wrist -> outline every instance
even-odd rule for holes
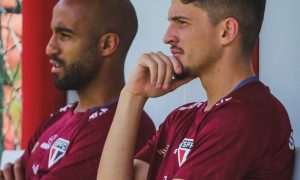
[[[130,102],[144,106],[144,105],[148,99],[149,98],[138,94],[131,91],[125,86],[122,90],[120,94],[120,98],[125,99],[126,99],[126,101]]]

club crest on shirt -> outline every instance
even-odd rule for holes
[[[49,168],[59,161],[62,157],[63,158],[68,148],[70,141],[66,140],[62,138],[58,138],[53,144],[50,149],[48,163],[48,168]]]
[[[185,138],[179,145],[178,152],[177,150],[178,158],[179,167],[186,161],[187,157],[191,150],[193,146],[193,141],[194,141],[193,139]]]

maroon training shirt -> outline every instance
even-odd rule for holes
[[[22,158],[25,167],[26,179],[61,180],[91,180],[96,179],[97,172],[102,150],[111,124],[116,110],[117,102],[116,102],[107,107],[103,107],[95,108],[86,112],[78,113],[73,114],[73,110],[76,104],[67,106],[61,109],[60,112],[54,115],[47,121],[43,123],[40,129],[36,132],[34,137],[30,141],[28,148]],[[142,118],[137,144],[136,151],[140,150],[155,133],[155,127],[148,115],[144,111]]]
[[[258,81],[254,81],[236,90],[221,100],[208,112],[203,111],[207,103],[198,103],[188,104],[177,109],[170,114],[165,122],[161,125],[159,130],[149,143],[137,154],[136,158],[151,163],[148,175],[148,180],[167,180],[175,178],[180,178],[188,180],[239,180],[243,179],[280,180],[286,180],[290,179],[294,158],[294,145],[292,137],[292,131],[288,115],[282,104],[272,95],[267,87]]]

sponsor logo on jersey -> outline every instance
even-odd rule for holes
[[[40,149],[41,148],[45,150],[48,150],[53,142],[58,136],[56,133],[55,135],[54,135],[49,138],[47,143],[45,142],[44,142],[40,145]]]
[[[37,174],[39,169],[39,165],[37,164],[33,164],[32,169],[34,174],[36,175]]]
[[[53,144],[50,149],[48,163],[48,168],[52,167],[55,163],[57,163],[60,159],[64,157],[67,150],[70,142],[69,141],[62,138],[58,138]]]
[[[48,139],[48,144],[52,144],[52,142],[59,136],[56,134],[52,136]]]
[[[40,146],[40,148],[45,149],[43,150],[48,150],[50,147],[51,146],[47,143],[43,142]]]
[[[178,159],[179,167],[186,161],[187,157],[191,150],[193,146],[193,142],[194,140],[192,139],[186,138],[181,142],[183,143],[180,143],[177,153],[178,155]]]
[[[291,132],[289,140],[289,146],[290,150],[294,150],[295,148],[295,142],[293,138],[293,132]]]
[[[169,144],[167,144],[165,148],[159,149],[157,151],[161,156],[165,157],[166,154],[169,148]]]

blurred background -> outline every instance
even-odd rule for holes
[[[1,112],[0,120],[1,119],[2,134],[0,142],[1,149],[20,149],[21,125],[21,69],[22,37],[22,25],[21,2],[20,0],[1,0],[0,3],[0,19],[1,23],[0,46],[0,58],[1,66],[0,70],[1,74],[0,79],[1,84],[0,86]]]

